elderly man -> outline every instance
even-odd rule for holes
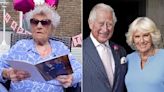
[[[113,34],[115,24],[117,20],[113,8],[108,5],[101,3],[99,4],[98,4],[91,10],[88,21],[91,32],[89,37],[84,40],[83,45],[83,71],[84,75],[83,82],[83,91],[86,92],[125,92],[125,88],[124,79],[126,73],[127,67],[125,60],[126,52],[123,47],[120,46],[116,44],[111,41],[110,40]]]

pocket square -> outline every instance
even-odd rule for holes
[[[123,64],[127,63],[126,57],[122,57],[120,60],[120,63]]]

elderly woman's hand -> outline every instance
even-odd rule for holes
[[[30,75],[28,72],[22,70],[18,70],[11,68],[7,68],[9,69],[4,69],[2,75],[3,73],[3,78],[8,79],[15,82],[23,80],[31,76]]]
[[[73,79],[73,78],[72,74],[68,75],[60,75],[56,77],[58,78],[56,78],[64,87],[65,88],[69,87],[70,86],[71,86]]]

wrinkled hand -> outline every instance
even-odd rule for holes
[[[71,86],[73,79],[73,78],[72,74],[68,75],[60,75],[56,77],[58,78],[56,78],[64,87],[65,88],[69,88],[67,87]]]
[[[31,76],[30,75],[28,72],[22,70],[18,70],[11,68],[7,68],[9,69],[4,69],[3,72],[3,77],[12,81],[17,82],[25,79]]]

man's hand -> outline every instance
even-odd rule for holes
[[[3,77],[7,79],[15,82],[23,80],[31,76],[30,75],[28,72],[22,70],[18,70],[11,68],[7,68],[9,69],[4,69],[2,75],[3,73]]]
[[[58,78],[56,78],[64,87],[65,88],[69,88],[67,87],[71,86],[73,79],[73,78],[72,74],[68,75],[60,75],[56,77]]]

